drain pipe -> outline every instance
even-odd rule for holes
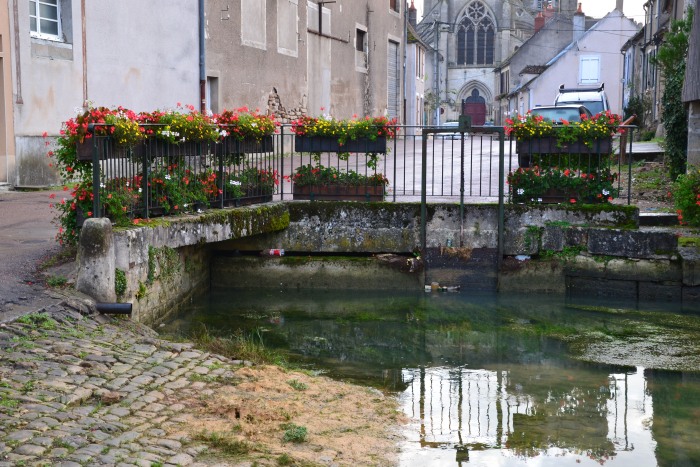
[[[109,303],[99,302],[95,304],[96,310],[101,313],[106,314],[110,314],[131,315],[132,311],[132,303]]]
[[[200,112],[204,114],[206,111],[206,80],[205,57],[205,6],[204,4],[205,0],[199,0],[199,57],[200,79]]]

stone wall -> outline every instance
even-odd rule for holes
[[[420,251],[421,207],[416,203],[298,202],[271,203],[259,206],[209,211],[203,214],[164,219],[142,227],[116,230],[105,235],[113,235],[113,248],[88,248],[89,236],[82,236],[78,283],[80,292],[100,291],[101,296],[109,298],[110,267],[124,272],[126,286],[116,299],[133,304],[133,315],[138,321],[156,321],[194,293],[207,290],[210,282],[229,287],[309,287],[312,283],[320,287],[397,288],[409,289],[431,283],[477,290],[508,290],[568,293],[573,287],[584,292],[601,288],[632,290],[638,296],[688,300],[700,299],[700,274],[696,272],[696,250],[682,252],[674,232],[638,230],[638,209],[624,206],[507,206],[504,215],[504,259],[498,255],[498,205],[465,205],[463,219],[458,204],[432,204],[427,207],[425,251]],[[257,254],[270,248],[287,250],[284,258],[237,257],[250,252]],[[354,255],[365,254],[363,261],[311,260],[309,256]]]

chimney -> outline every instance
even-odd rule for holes
[[[540,11],[535,18],[534,23],[535,33],[537,33],[544,25],[546,20],[543,14]]]
[[[409,23],[414,26],[418,25],[417,24],[417,11],[414,5],[414,1],[412,0],[410,6],[408,10],[408,15]]]
[[[585,31],[585,15],[582,11],[582,3],[578,3],[578,8],[572,19],[573,23],[573,42],[579,40],[583,35]]]
[[[623,12],[623,8],[624,0],[616,0],[616,9],[621,13]]]

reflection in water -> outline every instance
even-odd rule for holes
[[[652,402],[646,390],[643,368],[631,373],[615,373],[602,380],[599,372],[569,372],[560,368],[525,368],[515,374],[507,370],[473,370],[462,368],[435,367],[404,370],[404,376],[410,387],[399,396],[405,413],[417,422],[417,427],[408,431],[409,437],[401,457],[401,466],[483,465],[583,465],[587,463],[642,466],[655,465],[655,442],[651,432]]]
[[[599,329],[614,335],[634,332],[625,314],[573,309],[549,299],[532,301],[524,298],[478,297],[421,295],[389,296],[349,293],[246,293],[237,290],[234,302],[229,292],[213,293],[167,324],[166,331],[186,330],[198,323],[225,333],[240,328],[245,330],[264,329],[266,345],[286,350],[293,359],[324,369],[331,376],[379,386],[397,393],[403,410],[413,421],[405,431],[407,439],[401,448],[401,466],[524,466],[607,465],[640,467],[644,466],[700,466],[700,377],[694,373],[665,372],[634,367],[582,362],[570,359],[564,340],[548,338],[550,334],[569,335],[581,329]],[[635,326],[658,334],[679,332],[676,324],[666,329],[635,314]],[[700,318],[683,315],[684,327],[700,329]],[[678,324],[679,315],[666,314],[662,320]]]

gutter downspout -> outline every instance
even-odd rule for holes
[[[205,114],[206,111],[206,78],[205,55],[205,11],[204,0],[199,0],[199,51],[200,59],[199,57],[200,80],[200,111]]]

